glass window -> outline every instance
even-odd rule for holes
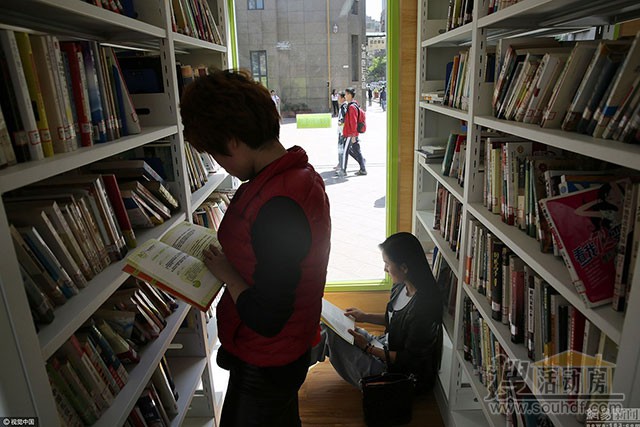
[[[359,0],[352,0],[351,9],[351,14],[356,15],[358,15]]]
[[[264,0],[248,0],[248,9],[251,10],[264,10]]]
[[[250,51],[251,69],[253,79],[262,83],[266,87],[268,87],[267,74],[267,58],[266,51],[263,50],[259,51]]]

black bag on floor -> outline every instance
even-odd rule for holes
[[[360,383],[363,395],[363,405],[364,419],[367,426],[390,426],[406,424],[410,422],[412,418],[412,408],[415,385],[415,377],[412,375],[407,375],[399,373],[383,373],[383,374],[368,376],[361,379]]]

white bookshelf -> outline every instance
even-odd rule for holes
[[[470,363],[463,359],[462,312],[464,296],[470,297],[509,358],[529,361],[524,345],[511,343],[509,327],[493,320],[487,298],[461,282],[465,271],[466,242],[470,220],[475,219],[520,258],[590,321],[619,346],[612,392],[625,394],[624,406],[635,407],[640,405],[639,369],[640,365],[640,350],[637,345],[638,325],[640,321],[640,277],[635,275],[626,313],[619,313],[606,306],[590,308],[585,305],[572,283],[567,269],[560,258],[539,252],[539,243],[515,227],[507,225],[483,206],[483,174],[476,173],[480,155],[480,129],[485,127],[640,171],[640,150],[639,146],[499,119],[489,115],[493,84],[481,82],[480,70],[486,60],[487,48],[501,38],[509,37],[560,34],[571,29],[614,23],[640,15],[637,2],[623,0],[614,4],[593,0],[524,0],[487,16],[488,0],[476,0],[472,22],[444,33],[449,4],[449,0],[420,0],[418,8],[418,37],[415,149],[427,144],[444,145],[450,132],[459,132],[461,120],[467,122],[467,139],[464,190],[454,178],[443,176],[440,163],[427,163],[424,156],[417,152],[414,165],[413,230],[420,238],[427,238],[437,247],[459,280],[453,328],[445,327],[453,346],[452,362],[443,365],[440,377],[440,390],[450,387],[439,401],[446,425],[506,425],[506,417],[492,413],[484,399],[487,390],[479,381]],[[471,85],[468,111],[422,101],[421,93],[431,91],[444,81],[445,66],[458,52],[469,50]],[[439,233],[433,230],[435,190],[438,184],[463,203],[460,250],[457,257]],[[556,426],[579,426],[574,416],[547,414]],[[631,268],[640,273],[640,260]],[[545,402],[544,396],[537,396],[540,402]],[[529,377],[526,382],[534,390]]]
[[[160,140],[170,142],[176,180],[166,183],[180,203],[180,209],[168,220],[152,229],[135,231],[138,243],[161,236],[178,223],[185,220],[190,221],[193,211],[216,189],[231,182],[224,171],[211,175],[204,187],[191,195],[188,180],[178,96],[176,63],[228,68],[227,46],[207,42],[173,32],[171,24],[170,2],[163,0],[148,0],[135,2],[137,19],[130,18],[79,0],[3,0],[0,4],[0,28],[39,34],[52,34],[63,40],[90,40],[124,49],[133,49],[161,56],[164,92],[150,95],[132,95],[135,107],[148,109],[151,113],[139,115],[142,133],[95,145],[35,162],[22,163],[0,171],[0,195],[60,174],[80,168],[102,159],[123,153]],[[0,376],[12,392],[3,394],[0,404],[4,415],[38,417],[42,425],[59,426],[56,407],[45,369],[45,362],[119,287],[128,277],[122,271],[123,261],[113,263],[90,281],[86,287],[60,307],[55,308],[55,321],[36,332],[21,279],[4,204],[0,201],[0,246],[4,248],[0,263],[0,303],[3,314],[0,330],[3,344],[3,362],[0,368]],[[198,386],[208,387],[202,395],[211,401],[204,404],[212,409],[201,414],[204,425],[216,425],[214,403],[220,403],[225,390],[221,380],[215,384],[205,378],[212,370],[216,358],[212,357],[213,344],[206,331],[207,326],[203,313],[190,314],[190,306],[180,302],[178,309],[167,318],[167,324],[158,337],[140,350],[140,363],[126,366],[130,379],[95,426],[122,426],[162,357],[175,340],[182,350],[170,350],[167,354],[179,395],[179,414],[172,421],[172,425],[182,426]],[[207,0],[218,25],[223,39],[227,41],[228,15],[226,0]],[[190,330],[185,333],[181,327],[188,315]],[[215,318],[208,322],[215,325]]]

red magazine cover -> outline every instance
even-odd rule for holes
[[[588,307],[603,305],[611,301],[613,295],[615,275],[615,256],[620,234],[621,217],[625,191],[631,180],[625,179],[597,187],[546,199],[540,202],[542,209],[550,224],[553,232],[557,239],[563,259],[570,273],[574,285]]]

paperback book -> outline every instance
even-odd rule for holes
[[[550,224],[564,261],[569,271],[574,285],[588,307],[593,307],[611,302],[613,296],[615,277],[615,258],[619,239],[624,195],[630,181],[626,179],[611,183],[606,183],[601,186],[541,200],[541,207]]]
[[[168,232],[160,239],[151,239],[132,252],[127,258],[123,270],[133,276],[160,288],[175,296],[204,311],[208,309],[222,286],[222,282],[210,272],[204,262],[203,250],[208,248],[211,244],[220,247],[215,231],[187,222],[182,222]]]

